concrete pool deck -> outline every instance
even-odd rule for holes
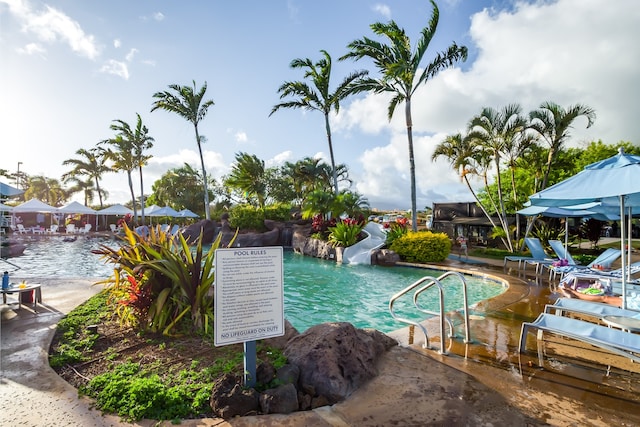
[[[513,344],[519,337],[518,323],[536,316],[536,310],[556,298],[548,287],[529,283],[531,277],[507,276],[512,285],[510,291],[486,304],[479,304],[472,313],[472,344],[465,344],[458,338],[447,343],[449,355],[444,356],[433,350],[423,350],[417,333],[415,344],[409,346],[407,329],[390,334],[404,344],[389,351],[379,362],[379,375],[340,404],[300,413],[237,418],[228,422],[218,419],[186,420],[180,425],[191,426],[324,426],[425,425],[594,425],[640,425],[640,377],[638,366],[625,366],[624,361],[616,360],[615,366],[624,366],[625,370],[596,365],[574,366],[570,359],[572,348],[564,349],[561,342],[549,344],[568,353],[568,358],[554,357],[541,370],[534,354],[518,355]],[[28,308],[3,307],[0,334],[0,425],[67,426],[130,426],[173,425],[148,421],[131,424],[122,422],[115,416],[104,416],[92,408],[90,400],[78,398],[76,390],[63,381],[48,365],[47,354],[56,324],[65,314],[100,290],[90,280],[43,279],[43,303],[37,314]],[[502,263],[483,260],[483,265],[450,260],[448,265],[501,275]],[[439,338],[429,325],[431,347],[436,348]]]

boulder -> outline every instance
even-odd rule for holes
[[[190,244],[194,244],[197,240],[201,233],[203,236],[203,244],[211,244],[217,235],[216,230],[216,226],[215,222],[206,219],[197,222],[186,227],[180,230],[180,232],[183,236]]]
[[[393,266],[400,261],[400,256],[395,252],[391,250],[387,249],[379,249],[372,252],[371,257],[372,255],[372,264],[384,266]]]
[[[297,397],[297,390],[293,384],[289,383],[275,388],[266,390],[260,394],[259,402],[263,414],[273,414],[277,413],[282,414],[287,414],[298,410],[299,405]]]
[[[299,335],[299,333],[287,319],[285,319],[285,334],[282,336],[267,339],[263,340],[263,344],[264,344],[277,349],[284,350],[288,341],[295,336]]]
[[[343,400],[362,385],[377,374],[376,361],[387,350],[398,343],[395,340],[376,330],[356,329],[352,324],[345,322],[318,324],[299,335],[290,339],[284,352],[290,363],[299,366],[300,376],[297,389],[312,396],[315,401],[330,404],[334,404]]]
[[[260,400],[259,395],[255,389],[244,389],[241,385],[236,377],[230,374],[226,374],[214,383],[212,394],[210,401],[210,406],[216,415],[224,419],[229,419],[238,416],[253,415],[257,414],[260,408]]]

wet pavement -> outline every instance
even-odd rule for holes
[[[509,291],[496,298],[474,306],[470,317],[471,343],[464,344],[461,318],[456,320],[456,337],[445,341],[447,356],[439,353],[440,340],[437,322],[427,322],[431,349],[422,349],[423,339],[416,331],[413,344],[409,344],[409,328],[390,333],[403,344],[386,353],[379,363],[379,375],[340,404],[300,413],[237,418],[228,422],[219,419],[185,420],[181,426],[365,426],[480,425],[509,426],[532,425],[584,426],[640,425],[640,366],[618,356],[612,356],[557,339],[547,339],[545,365],[539,368],[533,334],[526,355],[518,355],[517,348],[521,323],[535,318],[545,305],[558,297],[547,284],[512,272]],[[91,408],[90,400],[78,398],[76,390],[60,379],[48,365],[47,352],[57,323],[65,314],[100,290],[88,280],[41,279],[43,303],[36,313],[28,306],[18,310],[15,305],[1,306],[0,347],[0,425],[51,426],[76,426],[173,425],[148,420],[133,424],[123,423],[116,417],[103,415]],[[446,263],[452,268],[464,268],[503,278],[502,261],[483,264],[487,260],[451,260]]]

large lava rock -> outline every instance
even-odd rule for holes
[[[376,330],[356,329],[352,324],[344,322],[337,323],[326,323],[314,326],[303,333],[290,339],[284,352],[290,363],[296,365],[300,368],[300,377],[298,383],[298,389],[315,398],[320,397],[326,399],[326,404],[333,404],[343,400],[377,374],[376,364],[379,357],[387,350],[398,343],[395,340]]]
[[[194,244],[197,240],[201,233],[203,236],[202,244],[207,244],[212,243],[217,234],[216,231],[216,226],[215,222],[206,219],[197,222],[186,227],[180,230],[180,232],[183,236],[189,243]]]
[[[212,394],[210,401],[210,405],[215,414],[224,419],[229,419],[238,416],[253,415],[257,414],[260,408],[260,396],[256,390],[243,388],[238,379],[230,374],[226,374],[214,383]]]

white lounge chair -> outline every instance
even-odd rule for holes
[[[27,234],[28,232],[28,230],[22,225],[24,224],[18,224],[16,225],[17,229],[17,233],[22,234]]]
[[[69,224],[65,226],[65,230],[67,234],[72,234],[76,232],[76,229],[75,224]]]
[[[546,304],[544,312],[559,315],[563,315],[566,313],[575,313],[589,316],[601,319],[603,316],[617,316],[640,317],[640,312],[633,310],[624,309],[608,304],[572,298],[560,298],[552,304]]]
[[[82,228],[80,228],[76,231],[81,234],[86,234],[91,230],[92,226],[92,224],[88,223]]]
[[[52,224],[49,229],[45,230],[45,233],[48,234],[57,234],[58,232],[59,225],[57,224]]]
[[[522,323],[519,347],[519,353],[525,352],[528,332],[532,329],[539,330],[537,336],[539,365],[543,366],[542,342],[543,338],[542,332],[546,332],[580,341],[598,347],[640,363],[640,334],[635,334],[589,322],[546,313],[541,313],[535,321]]]

